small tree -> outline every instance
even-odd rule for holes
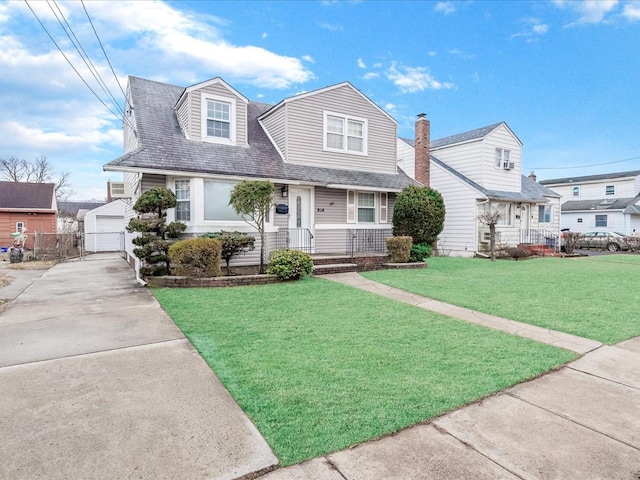
[[[394,204],[393,223],[393,236],[412,236],[414,246],[423,243],[433,245],[444,227],[445,211],[445,206],[441,195],[438,191],[428,187],[409,186],[404,188],[398,195]]]
[[[214,238],[220,241],[221,247],[221,258],[225,260],[226,264],[227,275],[231,275],[230,264],[231,259],[240,253],[245,253],[248,251],[254,250],[255,238],[252,236],[239,232],[231,232],[219,231],[221,232],[207,233],[201,236],[207,238]]]
[[[569,254],[569,255],[573,254],[577,244],[578,240],[582,237],[582,233],[576,232],[567,231],[562,233],[562,237],[564,242],[564,247],[565,253]]]
[[[137,246],[133,251],[134,255],[142,260],[144,264],[140,269],[140,273],[144,275],[168,275],[170,271],[170,262],[168,254],[169,247],[172,242],[168,239],[177,239],[186,228],[185,224],[181,222],[173,222],[166,225],[166,209],[176,207],[176,197],[172,191],[163,187],[156,187],[142,194],[135,203],[134,210],[139,214],[137,218],[132,218],[127,227],[128,232],[138,232],[142,234],[131,241]]]
[[[261,244],[260,259],[260,273],[264,273],[266,245],[265,222],[274,203],[275,187],[270,181],[243,181],[234,187],[231,193],[229,203],[240,216],[250,225],[257,229],[260,235]]]
[[[496,226],[502,217],[502,215],[499,211],[495,210],[487,210],[484,214],[478,215],[477,219],[482,223],[489,227],[490,235],[490,255],[491,261],[495,261],[496,257],[495,252],[495,240]]]

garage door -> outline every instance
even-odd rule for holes
[[[123,249],[122,240],[123,242],[124,218],[119,216],[96,215],[96,230],[95,237],[93,242],[87,242],[87,245],[95,245],[95,251],[99,252],[118,251]]]

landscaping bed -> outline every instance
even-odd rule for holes
[[[640,335],[640,324],[638,317],[637,285],[640,274],[640,255],[608,255],[570,260],[561,258],[539,258],[524,262],[492,262],[482,259],[436,257],[429,260],[429,268],[425,270],[396,272],[392,271],[367,272],[362,275],[372,280],[427,297],[490,314],[612,344]]]
[[[382,436],[428,419],[540,374],[576,358],[571,352],[456,320],[329,281],[316,278],[308,278],[297,282],[223,289],[153,289],[154,294],[266,438],[284,466]],[[398,273],[425,272],[429,270],[417,270]]]

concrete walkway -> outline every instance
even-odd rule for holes
[[[277,460],[260,434],[192,346],[147,290],[136,283],[133,272],[123,259],[112,255],[94,255],[82,261],[62,263],[39,275],[5,308],[0,318],[0,478],[5,479],[163,479],[234,479],[265,470],[277,464]]]
[[[368,291],[395,300],[465,321],[537,341],[583,354],[602,346],[600,342],[536,326],[498,317],[449,304],[392,287],[364,278],[355,272],[349,273],[328,274],[321,277],[323,278]]]

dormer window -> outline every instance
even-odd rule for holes
[[[361,155],[367,155],[367,120],[328,112],[324,112],[324,150]]]
[[[202,94],[202,138],[207,141],[219,143],[235,144],[236,140],[235,133],[235,117],[236,105],[234,99],[228,99],[206,94]]]
[[[510,165],[510,150],[499,148],[495,148],[495,168],[508,170],[512,168]]]

